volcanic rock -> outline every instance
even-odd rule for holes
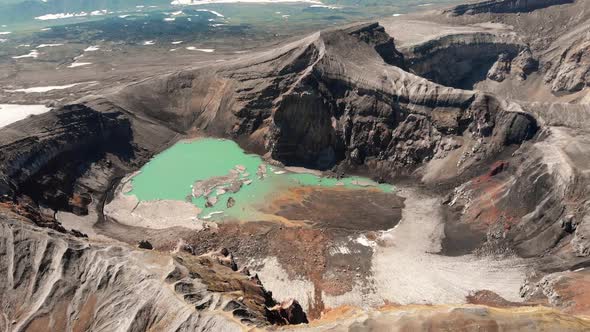
[[[506,76],[510,74],[511,68],[511,60],[508,54],[503,53],[499,56],[498,60],[492,67],[488,73],[487,76],[489,79],[500,82],[504,80]]]
[[[230,208],[234,206],[235,204],[236,203],[234,198],[232,197],[228,197],[226,205],[227,208]]]
[[[152,244],[148,241],[147,240],[143,240],[139,242],[138,247],[138,248],[143,249],[152,250],[153,248]]]
[[[307,324],[308,322],[306,315],[301,306],[297,301],[293,299],[289,299],[280,303],[273,307],[268,309],[270,313],[269,312],[269,317],[270,321],[274,323],[279,325],[300,324]]]

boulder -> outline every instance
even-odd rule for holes
[[[278,304],[271,308],[268,308],[269,313],[268,315],[271,322],[278,325],[283,325],[304,324],[308,323],[307,317],[301,306],[297,301],[293,299],[289,299]]]
[[[153,246],[152,245],[149,241],[145,240],[141,240],[138,244],[138,248],[142,249],[153,250]]]

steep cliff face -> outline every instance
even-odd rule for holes
[[[515,143],[532,137],[537,129],[533,119],[522,114],[509,114],[504,112],[499,102],[492,96],[440,86],[408,73],[397,67],[386,66],[378,55],[346,31],[336,31],[323,34],[316,44],[322,56],[305,76],[277,104],[270,139],[272,156],[277,159],[289,163],[297,163],[303,156],[320,161],[333,161],[344,160],[351,165],[370,165],[374,170],[385,169],[392,173],[411,172],[414,168],[431,159],[441,150],[445,138],[467,136],[476,140],[484,140],[492,143],[485,149],[481,149],[483,154],[502,149],[504,143],[513,143],[491,138],[512,134]],[[522,117],[530,130],[524,133],[508,133],[509,128],[498,126],[499,118]],[[292,151],[289,147],[296,147],[302,151]],[[380,73],[371,76],[367,72]]]
[[[325,168],[343,160],[358,165],[365,163],[366,159],[374,159],[377,164],[387,163],[393,172],[401,171],[402,167],[417,165],[436,154],[440,139],[447,134],[462,136],[467,131],[477,139],[506,134],[495,131],[495,120],[503,111],[494,97],[437,85],[404,71],[406,60],[395,49],[392,40],[377,23],[319,33],[273,52],[245,59],[239,63],[221,65],[215,69],[213,74],[198,69],[191,73],[177,74],[132,86],[109,98],[126,109],[178,125],[185,130],[195,126],[213,135],[231,135],[238,138],[247,137],[248,144],[256,151],[269,151],[273,158],[286,164]],[[144,105],[159,104],[156,113]],[[412,146],[407,142],[411,135],[416,144]],[[169,98],[169,91],[174,91],[176,98]],[[516,140],[529,138],[533,131]],[[502,149],[499,144],[489,149]],[[151,92],[140,98],[146,90]]]
[[[562,100],[568,103],[514,103],[506,108],[533,115],[542,129],[533,141],[522,146],[510,156],[504,155],[490,170],[457,187],[451,205],[459,205],[464,226],[485,235],[486,243],[483,252],[500,252],[513,250],[522,256],[532,257],[556,255],[569,258],[551,260],[545,265],[547,270],[569,268],[579,263],[587,250],[585,221],[589,211],[586,203],[588,179],[585,156],[588,152],[587,136],[588,110],[586,103],[580,100],[587,89],[588,53],[587,33],[589,18],[588,1],[553,2],[549,1],[484,1],[472,4],[458,6],[446,13],[453,13],[444,21],[459,24],[484,25],[491,21],[510,31],[522,47],[516,56],[509,52],[500,54],[484,79],[476,84],[477,88],[528,100],[551,101]],[[507,16],[503,13],[519,13]]]
[[[80,213],[85,213],[87,205],[90,201],[90,189],[76,183],[86,173],[91,171],[91,165],[101,160],[106,162],[107,156],[122,163],[128,163],[136,157],[138,152],[132,144],[133,137],[131,122],[124,114],[115,110],[103,113],[95,111],[84,105],[70,105],[55,111],[29,119],[27,124],[17,123],[4,129],[0,135],[0,158],[1,162],[0,195],[8,195],[8,197],[17,197],[24,194],[32,198],[36,202],[58,209]]]
[[[167,141],[175,137],[175,133],[165,127],[149,121],[138,119],[112,104],[105,105],[104,101],[98,99],[86,104],[76,104],[64,106],[55,110],[3,128],[0,138],[0,195],[11,197],[27,195],[38,203],[57,209],[84,214],[93,194],[105,191],[112,177],[124,174],[144,163],[150,155],[163,147]]]
[[[547,64],[548,68],[544,78],[545,82],[551,86],[551,91],[555,93],[572,93],[580,91],[590,86],[590,36],[575,40],[564,50],[560,54]]]
[[[479,32],[477,33],[466,33],[445,35],[420,44],[407,47],[402,50],[411,71],[420,76],[440,84],[453,87],[471,89],[475,83],[486,79],[486,75],[501,56],[508,63],[521,54],[525,55],[528,50],[528,46],[512,33],[493,33]]]
[[[488,58],[494,66],[486,65],[490,70],[487,76],[481,72],[475,86],[479,89],[522,100],[537,101],[578,102],[582,99],[588,86],[588,72],[590,68],[588,57],[588,30],[590,26],[590,3],[582,0],[573,1],[482,1],[470,4],[460,5],[445,11],[446,17],[434,16],[434,20],[465,26],[486,26],[495,25],[504,35],[510,35],[520,46],[517,57],[514,49],[495,54],[498,60],[494,63],[489,57],[484,55],[482,59]]]
[[[520,80],[526,80],[528,76],[538,69],[538,60],[534,58],[533,54],[529,48],[525,47],[516,55],[504,52],[499,55],[497,60],[487,74],[487,78],[494,81],[501,82],[510,77],[510,76],[515,77]]]
[[[540,269],[572,268],[584,259],[575,258],[585,256],[588,251],[586,219],[590,212],[586,203],[587,189],[590,180],[588,176],[587,156],[590,151],[586,131],[587,120],[590,110],[586,106],[573,107],[543,104],[530,104],[523,107],[528,113],[533,114],[543,124],[543,128],[536,139],[522,146],[506,159],[496,162],[488,172],[472,179],[456,188],[449,205],[462,207],[461,220],[468,228],[485,233],[487,244],[482,249],[486,252],[502,252],[506,250],[513,250],[523,257],[537,257],[550,253],[569,258],[565,260],[547,258],[548,263]],[[570,123],[561,119],[574,118],[576,123]]]
[[[88,154],[86,158],[91,158],[95,155],[105,152],[103,147],[110,146],[118,150],[112,151],[126,158],[131,158],[133,154],[132,148],[124,143],[131,141],[131,133],[130,122],[119,112],[100,113],[84,106],[72,105],[53,112],[34,117],[25,125],[18,123],[9,127],[2,131],[1,135],[2,155],[1,153],[2,172],[5,177],[2,186],[2,194],[7,194],[9,190],[16,190],[16,185],[24,182],[39,172],[58,157],[69,153],[78,154],[84,151]],[[41,130],[47,126],[51,126],[51,130]],[[116,142],[122,142],[123,144],[112,144]]]
[[[586,104],[573,105],[565,104],[527,104],[524,109],[537,115],[547,128],[547,139],[534,145],[538,149],[537,154],[545,167],[545,179],[551,179],[548,189],[544,190],[546,194],[555,197],[541,202],[548,205],[549,215],[554,214],[555,218],[547,219],[546,225],[551,225],[554,234],[561,234],[556,238],[562,245],[572,244],[567,252],[576,258],[571,259],[572,268],[584,261],[590,252],[590,232],[588,221],[590,214],[590,209],[587,198],[589,194],[588,189],[590,182],[588,157],[590,149],[590,143],[588,139],[588,125],[590,125],[590,106]],[[542,207],[538,207],[532,216],[536,221],[545,218]],[[541,237],[547,236],[540,232]],[[552,233],[546,230],[545,234]],[[556,247],[564,249],[561,245]]]
[[[490,0],[473,3],[474,4],[466,4],[457,6],[445,12],[454,15],[462,15],[466,14],[469,15],[485,13],[511,13],[528,12],[556,5],[569,4],[574,2],[576,0]]]

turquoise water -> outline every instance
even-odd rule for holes
[[[180,142],[156,156],[142,168],[140,173],[131,179],[133,189],[127,194],[136,196],[140,201],[161,200],[189,200],[203,211],[198,216],[205,219],[220,219],[227,216],[243,220],[265,220],[268,216],[259,211],[259,207],[287,189],[297,187],[337,187],[346,188],[350,190],[372,188],[385,192],[392,192],[394,188],[390,185],[377,183],[366,178],[358,177],[349,177],[339,180],[306,173],[293,173],[280,168],[268,165],[257,155],[245,153],[234,141],[206,138],[193,141]],[[209,197],[216,196],[218,201],[215,205],[206,207],[207,199],[203,196],[196,198],[191,195],[194,182],[223,176],[233,176],[233,180],[220,183],[213,188]],[[238,181],[243,183],[238,192],[225,192],[232,181]],[[228,209],[227,200],[231,196],[236,204]],[[257,172],[259,168],[267,170],[265,175],[262,179]]]

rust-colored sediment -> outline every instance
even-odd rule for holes
[[[25,331],[28,332],[39,332],[48,331],[48,327],[50,326],[50,316],[47,314],[36,317],[28,325]]]
[[[492,291],[488,290],[479,290],[465,297],[468,304],[481,305],[500,308],[515,307],[531,306],[535,305],[539,305],[541,303],[532,303],[512,302],[505,299],[499,295]]]
[[[319,317],[324,309],[324,305],[321,297],[322,291],[322,283],[326,265],[326,260],[327,244],[331,242],[329,238],[323,230],[305,228],[287,229],[280,229],[275,233],[276,237],[269,243],[269,252],[276,256],[279,262],[291,278],[302,276],[311,281],[314,286],[314,299],[309,303],[310,308],[305,308],[310,319],[314,319]]]
[[[351,190],[346,188],[296,187],[288,190],[274,198],[262,209],[267,213],[280,216],[289,220],[310,222],[314,227],[328,229],[337,229],[351,231],[372,231],[391,229],[401,220],[401,211],[404,205],[403,198],[399,197],[393,193],[386,193],[373,188]]]
[[[479,230],[486,231],[491,224],[502,223],[504,228],[507,230],[517,223],[520,217],[512,211],[510,212],[502,207],[501,201],[507,189],[508,179],[498,175],[506,170],[508,163],[504,161],[497,161],[491,166],[489,171],[485,174],[475,178],[471,181],[468,189],[475,191],[476,195],[474,195],[473,199],[465,215],[464,219],[470,222],[470,226]]]
[[[572,314],[590,316],[590,269],[581,270],[583,271],[566,273],[554,284],[553,289],[559,296],[559,300],[563,305],[564,312]]]
[[[311,281],[314,286],[314,298],[309,300],[309,308],[304,308],[310,319],[319,318],[325,309],[322,294],[337,296],[351,291],[356,280],[363,277],[367,272],[365,266],[359,266],[358,261],[370,261],[371,251],[363,252],[351,258],[343,257],[336,259],[330,255],[330,249],[338,238],[340,242],[349,237],[367,233],[366,228],[375,227],[374,217],[356,211],[357,217],[341,220],[342,210],[355,210],[362,207],[373,210],[367,213],[379,214],[379,218],[383,221],[376,229],[393,227],[400,219],[404,200],[392,193],[384,193],[375,188],[359,189],[353,190],[338,187],[322,188],[302,186],[291,188],[273,197],[258,208],[264,213],[281,216],[281,221],[224,222],[213,228],[189,233],[182,236],[183,240],[194,248],[196,254],[201,254],[224,247],[230,250],[239,261],[240,257],[261,261],[269,257],[275,257],[290,279],[302,278]],[[155,247],[160,250],[171,250],[178,244],[170,242]],[[372,207],[376,202],[388,206],[381,210]],[[335,204],[334,197],[346,199],[343,204]],[[376,231],[369,231],[368,236],[374,235]],[[341,222],[345,227],[338,227]]]

